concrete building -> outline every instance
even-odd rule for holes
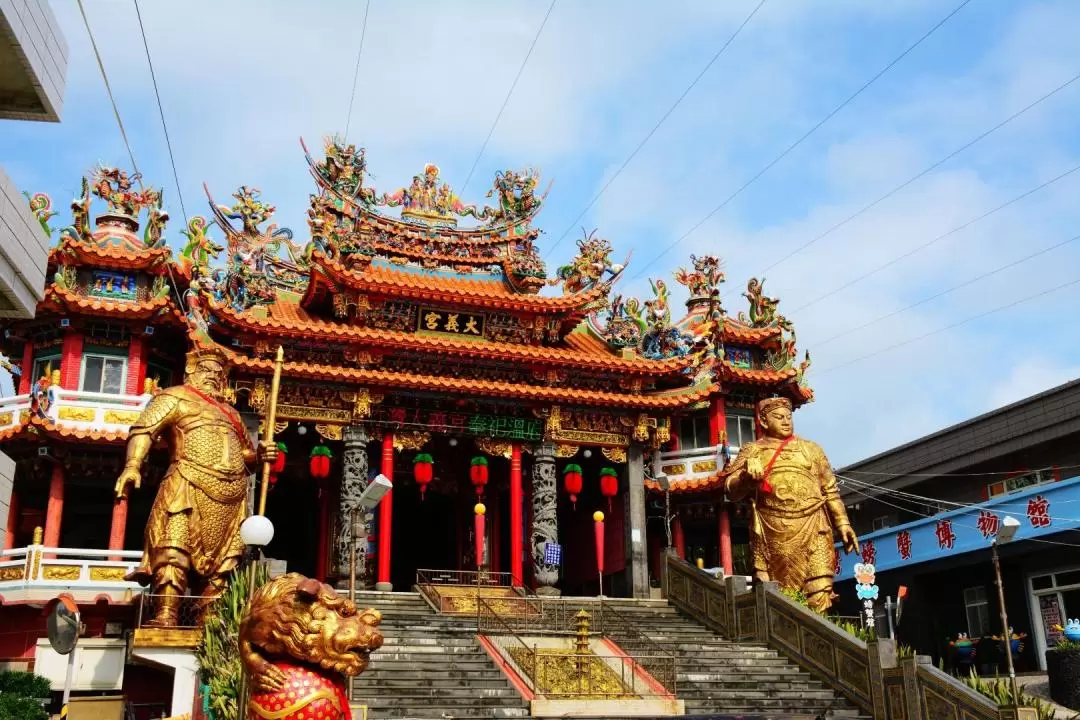
[[[15,120],[60,121],[69,49],[60,32],[56,19],[45,0],[0,0],[0,133],[5,122]],[[43,296],[50,239],[31,212],[24,197],[0,164],[0,318],[31,318]],[[0,452],[0,527],[6,527],[15,464]]]
[[[858,605],[851,579],[855,562],[874,563],[882,602],[902,585],[909,587],[910,605],[903,611],[899,639],[925,653],[952,661],[947,639],[962,633],[981,640],[976,662],[988,670],[1002,659],[999,643],[985,638],[1002,633],[990,547],[1001,524],[1009,515],[1021,523],[1014,542],[1000,546],[1007,612],[1014,631],[1028,635],[1016,663],[1019,669],[1044,669],[1044,650],[1061,635],[1053,627],[1080,616],[1080,378],[838,470],[842,495],[862,544],[860,557],[842,556],[837,588],[845,614],[854,613]]]

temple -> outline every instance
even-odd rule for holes
[[[308,212],[309,242],[273,222],[275,210],[252,186],[240,187],[227,202],[207,188],[210,216],[188,218],[172,251],[162,193],[119,169],[97,168],[83,182],[67,227],[54,231],[56,212],[44,194],[30,199],[43,228],[58,238],[49,255],[48,285],[35,317],[6,325],[1,350],[19,370],[16,395],[0,400],[0,448],[19,463],[0,565],[2,604],[35,603],[64,581],[82,602],[124,606],[138,587],[122,579],[136,562],[155,481],[165,470],[151,455],[143,488],[118,501],[112,491],[122,464],[127,429],[157,389],[181,382],[185,351],[196,344],[219,348],[231,364],[227,395],[255,433],[266,405],[275,351],[285,350],[276,429],[287,459],[270,492],[267,512],[277,531],[265,553],[295,571],[337,583],[347,581],[353,512],[364,486],[381,472],[394,486],[368,523],[367,559],[356,568],[362,586],[409,591],[421,572],[475,569],[472,510],[478,496],[489,506],[483,565],[543,594],[596,594],[591,515],[598,508],[608,513],[605,594],[645,598],[658,585],[665,547],[729,574],[747,574],[745,512],[725,502],[718,478],[725,462],[756,432],[751,407],[762,397],[786,395],[796,407],[813,399],[802,379],[810,359],[796,354],[794,330],[757,279],[746,284],[747,311],[729,313],[719,298],[724,277],[718,257],[695,257],[671,279],[686,288],[685,312],[673,306],[667,280],[651,280],[653,297],[641,300],[614,291],[628,264],[613,262],[613,245],[593,232],[579,239],[576,257],[549,275],[537,249],[540,230],[533,222],[546,197],[536,170],[499,172],[484,204],[464,204],[430,164],[397,191],[379,192],[369,185],[364,150],[330,138],[320,159],[303,149],[315,185]],[[36,637],[4,637],[0,657],[25,656]],[[44,547],[41,567],[24,560]]]

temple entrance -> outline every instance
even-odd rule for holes
[[[312,577],[318,576],[317,562],[319,551],[319,526],[320,506],[318,481],[310,476],[308,458],[313,446],[327,442],[315,433],[309,432],[301,435],[293,426],[278,438],[287,446],[286,467],[268,492],[266,514],[274,524],[274,538],[265,550],[266,558],[286,561],[287,572],[297,572]],[[256,473],[255,503],[258,503],[261,465]]]
[[[460,495],[451,495],[429,488],[423,501],[409,469],[409,476],[407,480],[395,472],[394,512],[392,550],[391,581],[396,591],[410,591],[416,582],[416,569],[458,569],[459,560],[457,536],[460,531]]]

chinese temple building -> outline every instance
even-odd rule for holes
[[[101,167],[85,180],[49,258],[47,289],[34,318],[6,324],[1,349],[20,369],[16,396],[0,400],[0,448],[18,461],[0,566],[0,607],[39,603],[64,587],[80,602],[102,606],[101,623],[118,618],[140,588],[123,577],[137,563],[145,521],[166,456],[150,456],[142,488],[117,501],[113,487],[122,467],[127,429],[157,389],[182,382],[185,355],[191,348],[211,348],[225,355],[231,370],[227,395],[255,433],[266,408],[275,352],[285,351],[275,430],[286,451],[286,463],[270,492],[267,512],[277,531],[265,553],[299,572],[341,583],[348,578],[353,512],[369,480],[380,472],[394,485],[368,523],[368,560],[357,569],[363,586],[408,591],[421,570],[474,570],[472,512],[479,495],[489,508],[483,565],[541,593],[596,593],[591,514],[601,508],[608,514],[605,593],[646,598],[658,581],[665,546],[729,573],[747,574],[743,511],[724,502],[719,479],[724,464],[754,432],[752,408],[760,398],[782,394],[798,406],[813,399],[802,380],[810,359],[796,356],[794,330],[756,279],[747,284],[748,311],[730,313],[720,303],[721,265],[715,256],[695,258],[673,278],[689,291],[685,309],[672,307],[666,280],[652,280],[653,297],[641,301],[613,291],[627,265],[614,262],[612,244],[592,233],[579,240],[577,256],[549,275],[538,252],[535,219],[546,198],[536,171],[498,173],[487,205],[464,204],[430,165],[396,192],[378,192],[367,184],[365,151],[332,138],[319,161],[304,150],[314,182],[306,243],[272,221],[275,210],[253,187],[242,187],[223,205],[207,190],[211,216],[187,219],[181,251],[172,252],[161,193],[119,170]],[[3,639],[0,659],[32,655],[37,634]],[[57,214],[46,195],[30,201],[46,233]]]

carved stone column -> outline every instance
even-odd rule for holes
[[[627,517],[624,526],[626,530],[627,574],[634,598],[648,598],[650,592],[646,546],[646,503],[644,483],[644,471],[643,450],[641,446],[635,444],[629,448],[628,463]]]
[[[534,572],[538,587],[535,592],[540,595],[560,595],[560,590],[556,587],[559,577],[559,566],[545,563],[545,546],[549,543],[558,543],[557,504],[557,485],[554,444],[544,443],[535,447],[532,477],[532,499],[533,513],[531,537]]]
[[[337,536],[335,544],[335,566],[347,585],[348,580],[350,557],[354,541],[353,534],[353,512],[359,505],[360,496],[367,487],[368,477],[367,433],[363,425],[353,425],[343,429],[343,468],[337,524]],[[363,578],[366,570],[366,518],[360,517],[356,519],[360,537],[355,539],[357,550],[357,587],[364,588]]]

